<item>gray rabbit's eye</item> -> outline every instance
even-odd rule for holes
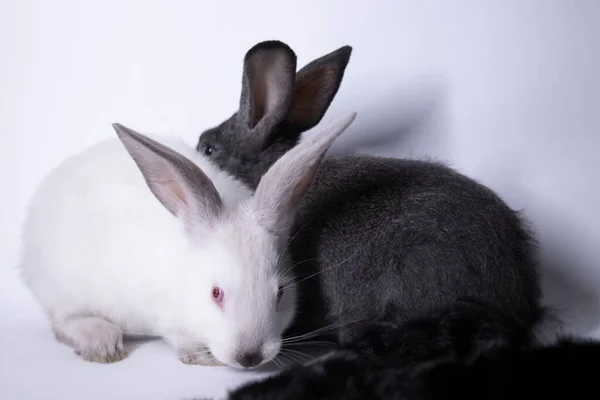
[[[214,148],[213,147],[209,145],[205,145],[203,149],[204,154],[208,156],[212,155]]]

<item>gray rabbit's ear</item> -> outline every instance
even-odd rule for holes
[[[292,49],[284,43],[279,41],[264,41],[254,46],[245,54],[239,116],[253,142],[262,144],[266,138],[285,117],[291,104],[295,84],[296,56]]]
[[[284,121],[298,131],[302,132],[312,128],[320,122],[330,105],[340,86],[352,52],[352,46],[344,46],[309,63],[296,74],[295,87],[291,105]]]
[[[222,208],[222,200],[211,180],[197,165],[182,155],[150,138],[115,122],[112,126],[126,149],[135,162],[142,174],[150,191],[169,212],[182,220],[186,228],[190,229],[199,225],[203,226],[213,221],[220,215]]]
[[[256,190],[253,200],[254,211],[258,220],[264,228],[276,235],[286,235],[290,232],[298,206],[304,195],[312,183],[325,154],[335,139],[343,133],[356,117],[356,113],[352,113],[340,119],[303,140],[296,146],[280,157],[262,177]]]

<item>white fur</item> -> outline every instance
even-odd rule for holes
[[[296,157],[282,157],[281,163],[305,164],[304,172],[293,165],[279,170],[263,183],[263,192],[269,193],[271,201],[255,201],[250,190],[181,142],[170,141],[169,146],[195,163],[212,181],[221,197],[225,212],[211,225],[197,227],[191,232],[153,196],[135,163],[118,139],[104,141],[66,160],[46,177],[34,195],[24,227],[23,242],[22,276],[43,308],[47,311],[57,338],[72,345],[85,359],[103,362],[117,361],[125,356],[120,339],[123,334],[149,334],[164,337],[175,347],[184,361],[210,365],[208,357],[216,359],[215,364],[240,365],[236,359],[245,352],[260,351],[266,363],[278,354],[281,344],[281,334],[294,318],[296,296],[285,252],[288,236],[273,234],[272,226],[265,226],[260,216],[270,213],[268,209],[260,209],[260,204],[271,204],[281,191],[281,201],[287,201],[280,184],[313,173],[314,153],[324,153],[333,141],[353,120],[354,116],[344,125],[335,125],[339,132],[328,132],[320,142],[313,140],[290,151],[298,153]],[[212,291],[213,285],[221,287],[226,295],[222,309],[213,302]],[[279,285],[287,286],[281,301],[277,307],[276,298]]]
[[[134,162],[117,138],[98,144],[68,159],[50,173],[34,196],[24,228],[24,251],[22,275],[43,307],[50,313],[53,325],[60,329],[60,325],[73,316],[90,314],[103,316],[127,332],[160,335],[173,341],[188,342],[188,338],[208,344],[221,362],[235,365],[234,349],[242,334],[264,336],[256,340],[271,340],[275,355],[278,350],[278,337],[293,317],[293,291],[288,291],[281,304],[288,312],[275,321],[273,302],[279,284],[273,268],[279,255],[275,247],[246,213],[239,213],[240,218],[225,221],[196,244],[184,239],[182,226],[151,194]],[[174,147],[196,163],[213,181],[227,208],[235,210],[239,202],[251,198],[250,190],[210,164],[207,160],[184,146],[173,143]],[[225,291],[225,306],[222,311],[213,304],[211,293],[213,284],[218,284]],[[254,310],[245,308],[249,303],[260,309]]]

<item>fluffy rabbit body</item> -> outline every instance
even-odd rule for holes
[[[387,354],[375,359],[369,359],[353,349],[334,352],[305,365],[293,367],[277,376],[246,384],[231,392],[229,400],[313,399],[344,400],[364,399],[399,400],[471,400],[487,399],[496,400],[527,398],[569,398],[580,392],[575,398],[586,398],[585,392],[593,392],[597,386],[593,364],[600,355],[600,342],[570,338],[563,338],[551,345],[536,347],[527,347],[527,337],[519,335],[520,327],[510,324],[502,313],[488,306],[466,305],[459,313],[452,310],[435,313],[428,318],[416,319],[405,325],[391,336]],[[514,340],[468,359],[450,350],[443,359],[423,361],[424,332],[441,347],[461,349],[467,341],[486,341],[490,334],[500,333]],[[380,340],[372,332],[363,336],[361,341]]]
[[[410,320],[458,303],[472,301],[500,308],[525,331],[531,331],[543,315],[540,299],[536,243],[517,212],[513,211],[490,189],[440,163],[364,156],[328,157],[324,161],[300,206],[293,230],[294,237],[290,249],[299,279],[299,312],[291,334],[331,326],[339,345],[350,345],[368,329],[395,329]],[[296,145],[301,134],[319,123],[338,89],[350,57],[351,47],[343,47],[310,63],[296,73],[296,55],[287,45],[278,41],[267,41],[256,45],[245,55],[240,108],[230,118],[200,135],[196,150],[211,158],[219,166],[254,188],[271,164]]]
[[[119,139],[107,140],[67,159],[46,177],[33,197],[23,234],[22,277],[48,314],[56,338],[74,348],[84,359],[99,362],[115,362],[127,356],[122,343],[123,334],[159,335],[170,342],[183,362],[206,365],[229,365],[235,367],[254,367],[274,358],[279,353],[282,333],[294,318],[296,294],[285,251],[296,205],[310,183],[323,155],[333,140],[354,120],[352,116],[334,126],[320,138],[308,141],[271,168],[254,195],[243,185],[180,142],[166,145],[118,124],[113,124]]]

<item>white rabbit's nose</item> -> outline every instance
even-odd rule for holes
[[[260,352],[250,352],[248,353],[240,354],[236,360],[242,367],[247,368],[251,368],[260,365],[264,358]]]

